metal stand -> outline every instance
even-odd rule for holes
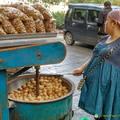
[[[18,47],[7,47],[7,46],[1,49],[0,50],[0,120],[9,120],[9,112],[8,103],[7,82],[6,69],[9,68],[24,67],[28,67],[42,65],[49,64],[53,64],[61,62],[65,58],[66,52],[65,46],[60,42],[51,42],[53,43],[47,42],[46,44],[46,41],[41,43],[42,44],[26,45],[25,47],[25,43],[23,46],[17,46],[16,41],[14,42],[16,43],[12,45]],[[36,78],[38,79],[39,68],[37,66],[37,71]],[[10,78],[13,78],[20,74],[21,72],[17,74],[16,74]],[[38,91],[37,94],[38,95],[39,95]],[[33,42],[34,44],[34,39]]]

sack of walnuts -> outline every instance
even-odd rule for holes
[[[0,35],[5,35],[6,33],[3,29],[1,25],[0,26]]]
[[[51,20],[52,32],[56,32],[56,19],[52,18]]]
[[[35,20],[36,30],[36,32],[41,33],[45,33],[46,31],[45,32],[45,27],[43,21],[39,19],[37,20]]]
[[[5,16],[1,14],[0,15],[0,22],[2,22],[5,18]]]
[[[53,17],[49,10],[46,9],[45,6],[44,6],[39,3],[36,3],[32,5],[34,8],[41,12],[44,17],[44,20],[48,20],[52,18]]]
[[[36,33],[36,27],[35,22],[32,16],[31,17],[30,15],[29,20],[23,22],[24,25],[26,29],[27,33]]]
[[[56,32],[56,20],[52,18],[52,19],[44,21],[45,28],[46,32]]]
[[[16,8],[21,5],[23,5],[23,2],[17,2],[13,4],[11,4],[11,7],[15,7]]]
[[[3,4],[5,5],[0,5],[0,7],[12,7],[12,5],[10,4]]]
[[[34,20],[39,19],[43,20],[44,19],[42,14],[37,10],[33,7],[29,5],[23,4],[25,5],[21,5],[17,7],[17,8],[27,15],[30,16],[32,16]]]
[[[46,10],[45,6],[40,3],[37,2],[35,3],[32,5],[30,5],[36,9],[41,12],[42,11]]]
[[[28,20],[28,16],[22,12],[18,9],[11,7],[2,7],[1,11],[1,15],[2,13],[5,17],[6,16],[11,20],[16,19],[14,18],[19,18],[23,21],[24,21]]]
[[[4,30],[7,34],[17,34],[17,32],[14,27],[11,23],[11,22],[6,19],[3,21],[2,21],[1,25]]]
[[[23,34],[27,33],[27,32],[23,23],[20,19],[21,18],[15,18],[12,22],[12,24],[18,33],[20,34],[24,33]]]

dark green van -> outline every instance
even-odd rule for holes
[[[98,4],[82,3],[71,3],[70,5],[69,3],[69,8],[67,12],[65,17],[64,28],[63,33],[64,31],[64,38],[67,44],[69,45],[73,45],[75,41],[76,41],[92,45],[96,45],[97,44],[99,40],[98,31],[99,27],[98,29],[97,24],[98,16],[100,11],[103,10],[103,6],[102,4]],[[118,6],[112,6],[113,11],[115,9],[120,9],[120,7]]]

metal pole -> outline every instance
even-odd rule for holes
[[[40,66],[35,66],[36,72],[36,78],[35,76],[36,84],[36,97],[39,96],[39,72]]]
[[[8,103],[8,99],[7,86],[6,74],[6,70],[0,70],[0,86],[1,84],[0,91],[0,120],[9,120],[9,114]]]

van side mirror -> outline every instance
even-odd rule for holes
[[[95,18],[95,22],[98,22],[98,18]]]

